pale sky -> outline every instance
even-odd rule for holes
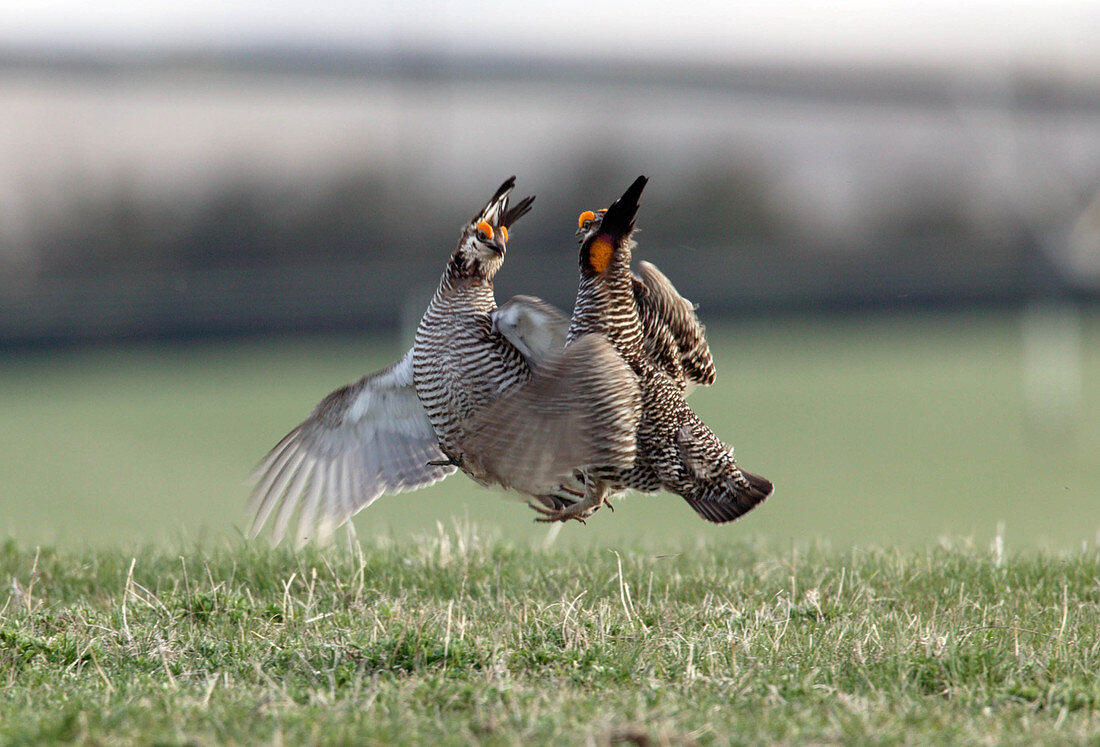
[[[445,53],[458,51],[731,60],[771,58],[937,64],[998,68],[1027,66],[1090,77],[1100,72],[1100,3],[1095,0],[929,0],[923,3],[892,0],[778,0],[739,2],[706,0],[676,5],[645,0],[618,0],[598,4],[579,0],[408,0],[398,3],[333,0],[250,2],[243,0],[193,0],[187,3],[152,0],[17,0],[0,0],[0,46],[89,47],[152,49],[197,46],[223,48],[264,41],[437,50]]]

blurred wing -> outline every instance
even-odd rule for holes
[[[479,411],[463,425],[466,433],[463,452],[474,455],[487,480],[532,495],[543,494],[572,479],[574,470],[589,466],[609,466],[627,468],[633,464],[641,398],[637,377],[605,338],[591,333],[549,356],[524,386]]]
[[[493,328],[521,352],[531,367],[535,367],[544,361],[555,351],[560,351],[565,345],[570,319],[555,307],[535,297],[522,295],[514,297],[491,314]]]
[[[669,279],[654,265],[644,261],[640,263],[634,285],[635,298],[645,335],[646,350],[659,368],[686,385],[696,384],[708,386],[715,381],[716,372],[705,334],[705,329],[696,315],[694,305],[680,295]]]
[[[412,353],[411,349],[398,363],[329,394],[303,423],[290,432],[263,460],[252,473],[256,481],[251,506],[255,514],[250,534],[255,537],[272,512],[276,512],[273,535],[277,543],[282,538],[296,508],[300,505],[297,544],[303,544],[315,534],[323,540],[339,526],[382,494],[413,490],[436,482],[455,472],[455,467],[431,465],[430,461],[445,460],[432,427],[414,389],[412,379]]]

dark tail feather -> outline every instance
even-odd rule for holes
[[[743,480],[731,480],[724,485],[706,486],[691,494],[684,494],[684,498],[701,517],[713,523],[725,523],[733,521],[749,511],[770,496],[774,489],[771,482],[762,477],[743,471],[740,474]]]

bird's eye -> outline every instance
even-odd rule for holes
[[[507,243],[509,236],[508,232],[507,227],[502,225],[499,228],[501,235],[502,240]]]
[[[595,213],[590,210],[586,210],[579,215],[578,222],[578,228],[584,228],[586,222],[590,222],[595,219]]]
[[[477,231],[478,235],[482,240],[487,241],[491,240],[493,237],[493,227],[486,221],[481,221],[477,226]]]

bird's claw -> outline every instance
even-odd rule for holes
[[[534,501],[529,501],[528,505],[543,516],[536,517],[535,521],[540,523],[565,522],[575,520],[583,524],[599,509],[600,505],[590,506],[583,501],[579,501],[565,508],[560,509],[552,508]]]

